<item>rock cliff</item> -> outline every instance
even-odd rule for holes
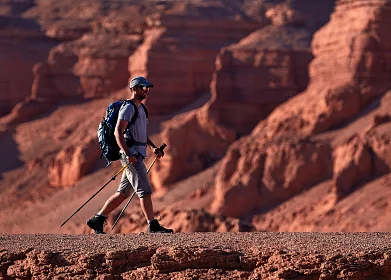
[[[0,4],[0,63],[1,67],[0,76],[0,117],[10,113],[17,103],[23,101],[26,97],[30,96],[32,83],[34,78],[32,70],[34,65],[45,58],[48,51],[56,44],[51,39],[46,37],[44,32],[40,29],[40,25],[35,21],[22,15],[25,11],[33,6],[33,1],[2,1]]]
[[[360,139],[354,136],[339,145],[329,137],[321,144],[316,136],[352,120],[371,103],[385,95],[391,84],[388,78],[390,61],[387,31],[382,27],[387,25],[391,6],[386,1],[339,1],[329,23],[316,33],[312,44],[315,57],[309,68],[310,82],[306,91],[292,98],[280,106],[253,130],[250,136],[233,145],[227,154],[224,163],[216,180],[216,198],[213,209],[219,213],[240,216],[250,213],[257,208],[272,207],[299,192],[311,187],[320,181],[335,178],[335,191],[340,195],[349,193],[355,185],[372,177],[387,174],[391,168],[384,158],[384,150],[388,150],[389,130],[364,136]],[[251,168],[258,171],[256,176],[247,177],[249,168],[243,168],[243,162],[252,162]],[[349,150],[351,154],[342,165],[340,157]],[[298,140],[303,143],[307,148],[296,149]],[[238,205],[236,215],[231,208],[224,205]],[[269,152],[269,146],[275,143],[278,148]],[[291,188],[291,182],[296,182],[299,188]],[[379,162],[379,157],[383,163],[381,167],[373,162]],[[274,200],[274,195],[279,197],[278,202]],[[358,19],[357,14],[364,15]],[[342,37],[346,40],[337,40]]]
[[[191,4],[179,3],[163,14],[156,14],[147,18],[148,27],[144,35],[145,41],[129,59],[129,71],[131,76],[143,75],[154,81],[155,85],[159,87],[159,95],[165,98],[152,98],[147,102],[152,111],[158,114],[165,114],[175,112],[198,98],[200,94],[209,91],[216,55],[222,47],[235,43],[253,31],[265,25],[267,22],[260,22],[244,15],[238,4],[230,1],[214,1],[206,5],[202,2],[195,2]]]
[[[199,171],[207,162],[211,163],[221,158],[226,152],[229,145],[240,136],[250,133],[257,123],[268,116],[277,106],[303,90],[307,87],[308,80],[307,67],[312,58],[310,44],[314,30],[313,20],[317,17],[318,24],[327,22],[329,14],[333,6],[332,0],[325,3],[325,8],[318,13],[306,14],[306,5],[297,5],[294,1],[281,6],[278,13],[274,6],[264,12],[273,24],[258,30],[235,44],[222,48],[216,59],[215,68],[211,85],[212,99],[201,108],[173,120],[162,133],[162,138],[170,147],[174,147],[175,151],[164,163],[164,167],[157,178],[153,181],[156,186],[163,186]],[[285,12],[298,15],[284,20],[272,20]],[[213,139],[213,141],[203,141],[207,146],[199,144],[202,139]],[[183,141],[184,137],[193,141]]]

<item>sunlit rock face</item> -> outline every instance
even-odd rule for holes
[[[90,170],[101,153],[96,147],[98,144],[95,138],[84,139],[84,141],[80,142],[73,146],[70,145],[61,150],[50,163],[48,171],[48,176],[49,184],[54,187],[71,187]]]
[[[231,143],[240,136],[250,133],[259,121],[266,118],[277,106],[304,90],[308,83],[308,66],[313,57],[311,51],[311,41],[315,26],[319,27],[327,22],[333,6],[333,1],[326,1],[324,9],[313,9],[311,2],[300,3],[295,1],[279,5],[264,6],[263,16],[268,19],[269,25],[259,29],[244,37],[237,43],[221,48],[215,60],[215,68],[212,75],[211,90],[212,96],[208,103],[201,108],[184,116],[180,116],[168,123],[162,133],[163,139],[174,151],[162,164],[163,168],[157,170],[159,174],[153,177],[154,182],[157,186],[161,186],[195,173],[205,168],[223,156]],[[287,13],[292,15],[288,20],[276,20],[282,14]],[[183,140],[184,138],[196,140],[191,143]],[[314,13],[310,13],[312,8]]]
[[[63,43],[51,50],[47,61],[40,63],[35,66],[35,77],[31,95],[50,100],[54,100],[58,98],[73,98],[77,97],[90,98],[100,98],[108,95],[126,86],[129,78],[129,74],[127,70],[128,64],[127,59],[129,55],[138,45],[142,40],[141,35],[106,35],[98,32],[96,33],[89,33],[74,41]]]
[[[241,135],[250,133],[257,123],[268,116],[277,106],[305,89],[308,83],[308,66],[312,58],[310,47],[311,34],[303,29],[290,26],[270,26],[259,30],[232,46],[222,49],[216,61],[216,69],[212,86],[214,100],[209,109],[211,117],[216,116],[220,125],[233,129]]]
[[[148,77],[156,86],[156,91],[160,98],[149,98],[148,105],[152,111],[161,114],[174,112],[194,100],[202,94],[210,91],[210,85],[215,67],[214,62],[221,48],[237,42],[255,30],[265,25],[266,21],[259,20],[246,14],[241,4],[230,1],[207,1],[184,3],[179,2],[163,14],[157,14],[147,17],[148,29],[144,32],[145,41],[129,59],[129,71],[132,76],[142,75]]]
[[[337,193],[347,194],[356,183],[374,175],[370,170],[371,157],[368,152],[373,150],[376,156],[372,159],[379,158],[380,151],[388,154],[387,136],[370,136],[367,140],[353,139],[344,146],[335,149],[333,161],[324,159],[331,158],[333,149],[327,148],[327,142],[321,150],[317,144],[310,145],[307,149],[302,149],[290,160],[278,161],[278,153],[286,150],[284,158],[295,151],[292,139],[297,138],[305,139],[326,131],[355,117],[374,99],[385,94],[391,85],[389,78],[391,61],[389,39],[387,28],[390,22],[391,6],[387,1],[339,1],[329,23],[316,33],[312,42],[312,48],[315,57],[309,68],[310,81],[307,90],[294,97],[274,110],[265,121],[259,123],[252,133],[250,137],[235,144],[235,148],[230,149],[225,157],[221,172],[217,179],[216,199],[214,205],[215,211],[236,216],[244,215],[258,207],[268,206],[271,200],[265,202],[261,199],[263,186],[273,195],[284,189],[280,197],[280,202],[285,200],[289,192],[285,187],[288,177],[300,180],[301,174],[295,170],[302,165],[293,161],[306,158],[306,163],[316,159],[324,163],[322,174],[312,171],[304,172],[307,180],[315,174],[319,180],[330,179],[333,169]],[[279,181],[277,189],[269,181],[268,168],[260,154],[268,154],[270,143],[274,143],[277,139],[282,139],[279,149],[274,152],[273,160],[278,163],[274,167],[284,179]],[[239,162],[253,162],[252,166],[260,166],[256,176],[248,178],[248,168],[240,168]],[[382,161],[383,171],[374,172],[383,175],[389,168],[386,160],[376,159],[378,166]],[[309,180],[300,183],[299,191],[311,187],[315,182]],[[245,211],[241,206],[236,213],[228,205],[246,205]],[[249,142],[256,146],[249,153],[247,148]],[[290,170],[284,167],[289,163],[296,167]],[[324,150],[323,156],[316,155]],[[342,159],[348,155],[350,160]],[[254,186],[258,186],[257,192]]]
[[[209,109],[210,118],[215,118],[220,125],[233,129],[241,135],[250,133],[257,123],[265,118],[279,105],[307,88],[308,82],[308,66],[312,58],[311,41],[314,32],[328,21],[333,7],[333,1],[325,1],[322,10],[312,1],[291,1],[283,2],[266,9],[265,16],[270,20],[272,24],[255,32],[243,39],[238,43],[222,49],[217,57],[212,90],[214,99]]]
[[[36,6],[27,12],[28,16],[37,20],[45,31],[46,36],[57,41],[58,45],[51,49],[46,58],[34,66],[34,82],[32,88],[32,96],[50,101],[61,99],[87,99],[100,98],[111,95],[116,91],[125,87],[129,81],[128,58],[143,40],[143,32],[146,27],[145,16],[164,10],[166,5],[171,6],[170,2],[162,5],[154,1],[77,1],[72,0],[65,2],[38,2]]]

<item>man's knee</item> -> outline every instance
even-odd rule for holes
[[[148,197],[146,196],[151,196],[152,192],[148,191],[139,191],[141,192],[137,192],[137,194],[140,199],[143,198]]]
[[[125,199],[129,197],[131,195],[129,194],[128,194],[123,191],[117,191],[118,196],[122,198],[123,199]]]

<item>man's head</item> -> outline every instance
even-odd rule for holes
[[[136,98],[140,100],[144,100],[146,97],[146,95],[150,88],[154,87],[155,86],[146,79],[146,78],[139,76],[135,77],[130,81],[129,87],[133,94],[134,94],[134,98]]]

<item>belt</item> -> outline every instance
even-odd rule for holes
[[[146,158],[142,155],[140,154],[142,153],[138,153],[134,155],[136,158],[141,158],[142,160]],[[121,151],[120,152],[122,156],[120,157],[124,156],[123,157],[127,156]]]

